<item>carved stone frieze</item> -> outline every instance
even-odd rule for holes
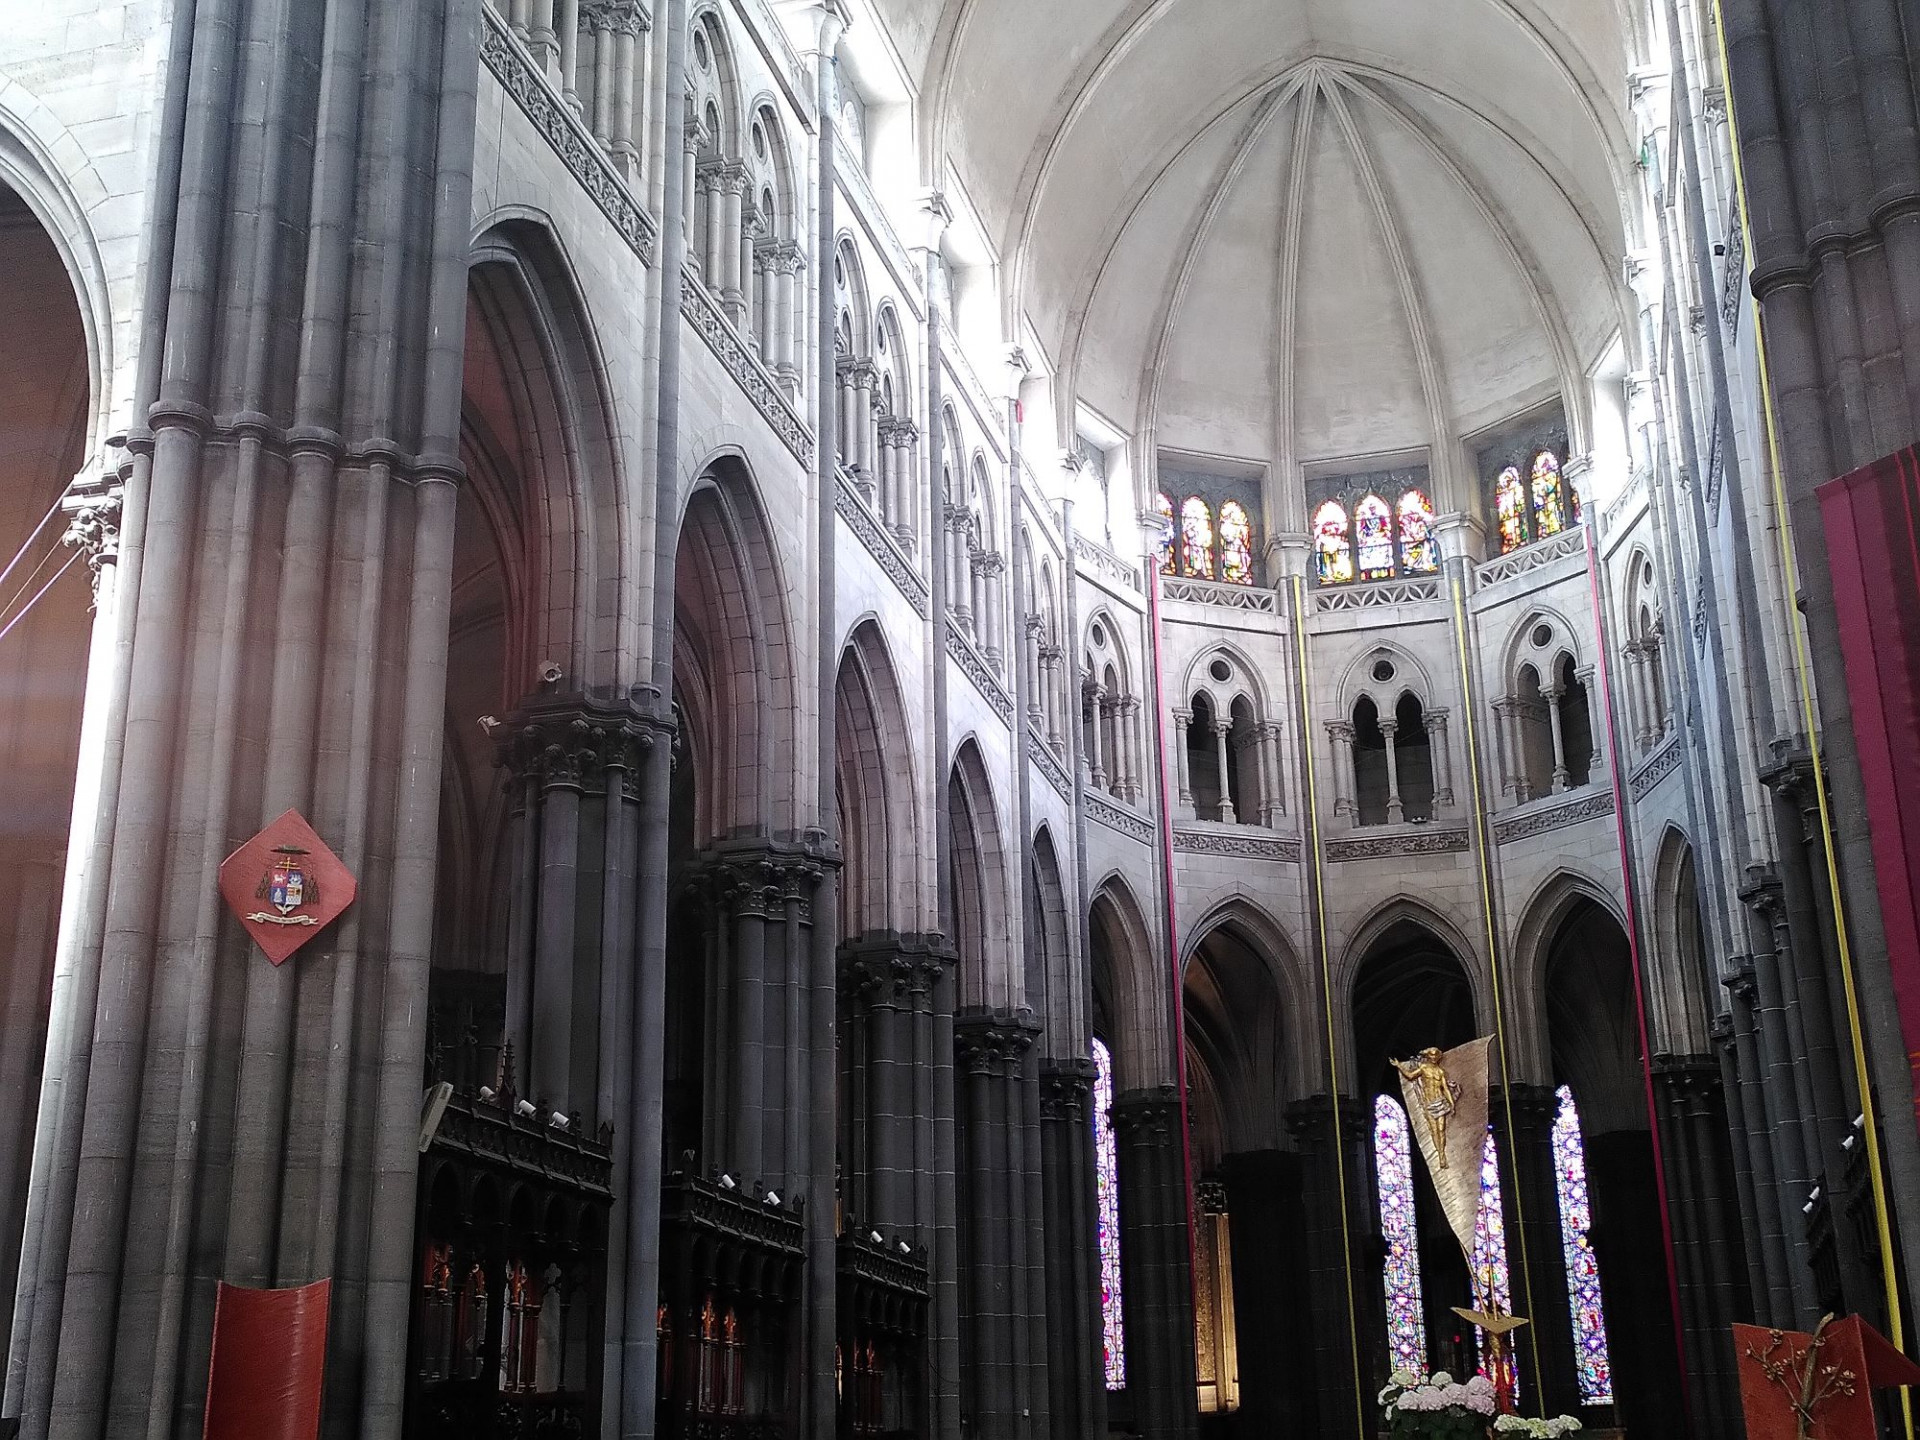
[[[1404,580],[1322,587],[1313,592],[1315,613],[1333,613],[1438,600],[1440,596],[1439,580],[1435,578],[1418,578]]]
[[[1301,841],[1297,836],[1275,836],[1256,833],[1236,834],[1213,830],[1177,829],[1174,838],[1174,848],[1178,852],[1295,863],[1300,860],[1302,852]]]
[[[1258,613],[1278,614],[1278,596],[1273,590],[1255,586],[1168,576],[1162,579],[1162,593],[1165,600],[1212,605]]]
[[[1076,535],[1073,541],[1074,555],[1087,561],[1097,575],[1124,588],[1140,593],[1143,589],[1139,572],[1110,551],[1083,536]]]
[[[947,632],[947,646],[950,657],[957,662],[975,687],[1001,717],[1011,726],[1013,719],[1013,702],[971,642],[956,628],[950,626]]]
[[[1555,805],[1494,819],[1493,836],[1496,843],[1506,844],[1615,813],[1612,789],[1600,788]]]
[[[683,273],[680,285],[680,308],[683,315],[794,456],[810,468],[814,459],[814,437],[770,375],[718,309],[697,277]]]
[[[1574,525],[1553,536],[1527,544],[1483,564],[1475,571],[1478,584],[1483,587],[1530,573],[1564,557],[1584,554],[1587,542],[1586,526]]]
[[[930,614],[930,597],[924,580],[892,539],[885,534],[843,471],[836,478],[835,509],[923,620]]]
[[[576,180],[644,264],[653,265],[658,227],[636,200],[610,158],[549,85],[504,18],[490,6],[482,6],[481,54],[486,66],[537,129]]]
[[[1090,789],[1086,793],[1086,805],[1089,816],[1111,829],[1143,843],[1151,843],[1154,838],[1153,826],[1146,816],[1119,804],[1100,792]]]
[[[1063,799],[1071,798],[1072,788],[1070,779],[1060,759],[1055,755],[1051,746],[1036,728],[1029,726],[1030,743],[1029,752],[1050,784]]]
[[[1668,775],[1678,769],[1682,756],[1680,741],[1676,734],[1655,751],[1632,773],[1630,784],[1635,801],[1643,799]]]
[[[1346,836],[1330,838],[1326,843],[1326,857],[1329,862],[1354,861],[1461,852],[1469,850],[1469,836],[1465,828],[1423,828],[1373,836]]]

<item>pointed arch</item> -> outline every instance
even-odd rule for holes
[[[1085,988],[1074,983],[1073,934],[1061,862],[1050,825],[1044,823],[1036,830],[1032,844],[1026,931],[1028,943],[1028,996],[1047,1028],[1048,1053],[1055,1056],[1076,1056],[1084,1052],[1089,1029]]]
[[[691,488],[682,517],[675,570],[675,697],[695,720],[701,748],[689,755],[699,774],[696,844],[731,835],[771,835],[796,828],[795,670],[780,560],[749,468],[737,453],[727,452],[709,462]]]
[[[1213,1073],[1230,1100],[1227,1137],[1234,1150],[1263,1148],[1279,1142],[1282,1105],[1317,1090],[1326,1065],[1317,1027],[1305,1019],[1313,1013],[1313,989],[1293,940],[1272,913],[1248,896],[1235,895],[1214,906],[1190,926],[1181,953],[1189,1042],[1210,1054]]]
[[[1659,839],[1652,868],[1652,944],[1647,966],[1650,1039],[1657,1053],[1698,1054],[1709,1053],[1711,1023],[1719,1008],[1720,982],[1719,967],[1709,945],[1706,918],[1701,905],[1695,850],[1680,828],[1669,823]]]
[[[998,806],[978,741],[969,735],[958,747],[949,777],[950,854],[952,908],[950,937],[958,956],[958,997],[961,1007],[1011,1008],[1021,1000],[1025,989],[1014,972],[1008,898],[1008,855]]]
[[[842,649],[836,681],[836,781],[842,836],[841,934],[851,939],[884,929],[906,932],[918,929],[921,865],[918,851],[917,752],[895,666],[877,620],[869,617],[856,625]]]
[[[1114,873],[1097,886],[1089,910],[1089,960],[1095,1029],[1112,1047],[1116,1070],[1116,1089],[1121,1092],[1174,1082],[1164,970],[1159,964],[1154,932],[1126,880]]]

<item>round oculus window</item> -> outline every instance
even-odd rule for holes
[[[1396,673],[1396,668],[1391,660],[1383,658],[1376,661],[1371,670],[1372,677],[1375,681],[1384,683],[1392,680]]]
[[[1091,643],[1095,646],[1105,645],[1105,638],[1104,630],[1100,623],[1096,622],[1089,631]]]
[[[1544,648],[1550,643],[1553,637],[1552,627],[1547,624],[1541,623],[1535,627],[1530,636],[1531,642],[1536,647]]]
[[[1231,679],[1233,671],[1230,665],[1223,659],[1217,659],[1211,664],[1209,672],[1214,680],[1221,682],[1225,682]]]

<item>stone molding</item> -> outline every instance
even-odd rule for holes
[[[635,708],[574,696],[538,701],[513,714],[494,734],[496,764],[543,790],[568,787],[589,795],[616,793],[623,799],[638,800],[641,766],[656,740],[668,740],[672,727]]]
[[[1091,1119],[1091,1102],[1096,1070],[1092,1060],[1083,1058],[1063,1061],[1050,1060],[1043,1062],[1040,1074],[1041,1111],[1043,1118],[1085,1123]]]
[[[1063,764],[1054,753],[1050,744],[1040,732],[1030,724],[1029,731],[1030,740],[1029,751],[1050,784],[1062,798],[1070,800],[1072,791],[1071,781]]]
[[[1729,202],[1729,212],[1725,228],[1726,247],[1720,287],[1719,310],[1722,323],[1731,336],[1737,336],[1740,316],[1746,292],[1746,233],[1736,197]]]
[[[1565,557],[1584,554],[1587,543],[1586,526],[1573,525],[1546,539],[1535,541],[1480,565],[1475,572],[1477,588],[1482,588],[1533,572]]]
[[[805,465],[811,468],[815,454],[814,437],[769,374],[718,309],[701,281],[684,270],[680,279],[680,311],[789,450]]]
[[[1334,613],[1439,600],[1440,585],[1437,577],[1321,587],[1313,590],[1314,613]]]
[[[983,697],[1010,727],[1013,722],[1013,702],[972,643],[957,627],[949,626],[947,632],[947,647],[949,655],[960,667]]]
[[[1675,734],[1643,761],[1631,775],[1630,784],[1635,801],[1643,800],[1667,776],[1679,768],[1682,757],[1680,738]]]
[[[1118,803],[1099,791],[1089,788],[1086,793],[1086,806],[1089,816],[1111,829],[1143,843],[1152,843],[1154,836],[1152,824],[1145,816]]]
[[[1111,1108],[1112,1121],[1117,1135],[1123,1143],[1168,1146],[1180,1143],[1180,1103],[1177,1088],[1171,1085],[1160,1085],[1129,1091],[1116,1097]]]
[[[1026,1054],[1041,1033],[1042,1026],[1030,1009],[998,1010],[970,1006],[957,1013],[954,1020],[955,1068],[968,1075],[1017,1075]]]
[[[539,68],[503,18],[491,6],[482,6],[481,52],[484,63],[644,265],[653,266],[658,228],[652,218],[642,209],[609,157],[540,74]]]
[[[1138,593],[1144,593],[1138,570],[1104,547],[1077,533],[1072,541],[1075,557],[1086,560],[1094,571],[1103,578]]]
[[[1214,605],[1226,608],[1277,615],[1279,611],[1277,592],[1261,587],[1179,577],[1162,577],[1162,595],[1165,600]]]
[[[1494,842],[1502,845],[1615,813],[1614,798],[1610,788],[1601,788],[1589,794],[1579,795],[1563,802],[1524,813],[1494,818],[1492,829]]]
[[[844,471],[839,469],[836,476],[835,510],[909,602],[918,616],[925,621],[930,615],[930,596],[924,580],[893,539],[883,530]]]
[[[1302,854],[1301,840],[1296,836],[1279,836],[1261,833],[1235,834],[1218,831],[1180,828],[1174,832],[1174,848],[1177,852],[1298,863]]]
[[[1411,856],[1465,852],[1470,848],[1469,833],[1463,828],[1434,828],[1429,826],[1402,832],[1372,836],[1344,836],[1327,839],[1325,848],[1326,857],[1329,862],[1360,861]]]

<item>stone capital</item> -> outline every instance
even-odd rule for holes
[[[1180,1141],[1180,1106],[1177,1088],[1168,1084],[1129,1091],[1114,1098],[1111,1115],[1117,1135],[1125,1145],[1172,1146]]]
[[[956,1015],[954,1022],[955,1065],[963,1074],[1012,1076],[1017,1073],[1025,1055],[1039,1035],[1042,1026],[1030,1010],[993,1010],[970,1006]]]
[[[578,695],[541,696],[492,729],[496,763],[516,777],[543,790],[569,788],[592,794],[615,793],[636,798],[642,763],[656,741],[668,739],[668,730],[659,720],[626,703],[600,701]]]
[[[1042,1063],[1040,1077],[1041,1110],[1044,1118],[1084,1123],[1090,1119],[1091,1099],[1096,1073],[1093,1062],[1087,1058],[1061,1061],[1049,1060]]]

